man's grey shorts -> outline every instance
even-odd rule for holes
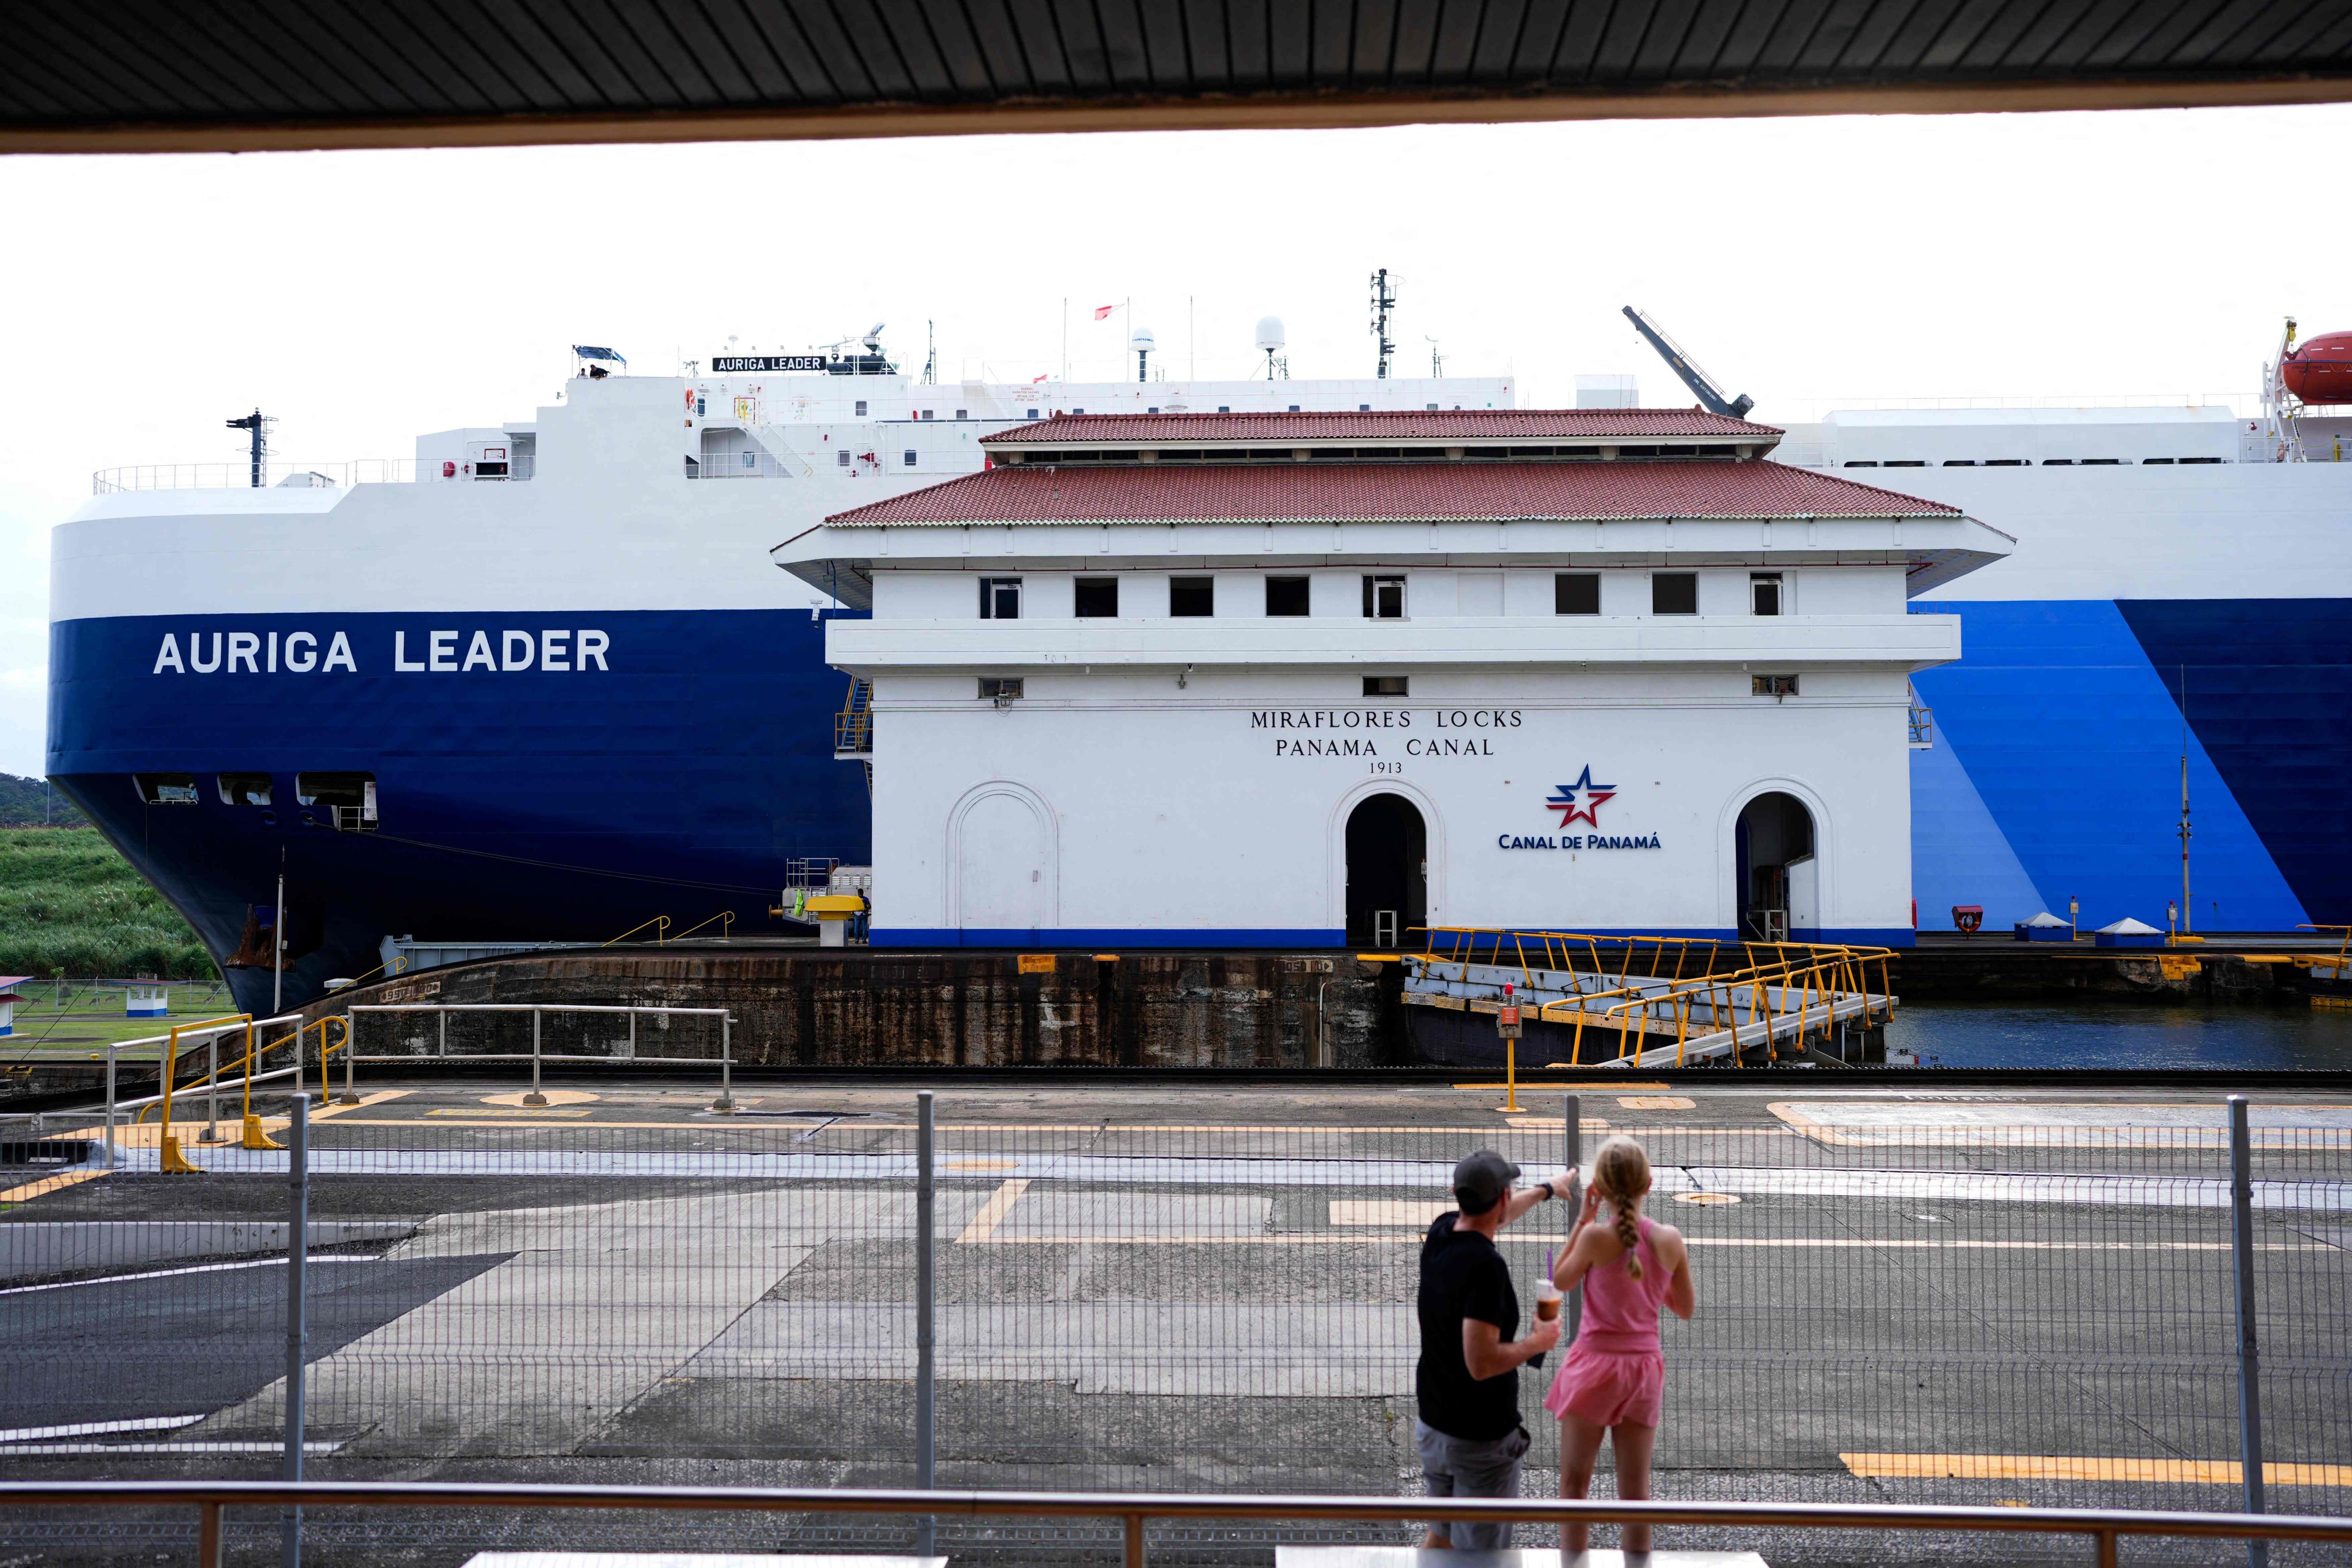
[[[1522,1426],[1500,1438],[1475,1441],[1455,1438],[1416,1420],[1416,1441],[1428,1497],[1518,1498],[1522,1461],[1530,1445],[1530,1436]],[[1456,1522],[1436,1526],[1447,1533],[1456,1550],[1495,1551],[1509,1548],[1513,1531],[1510,1523]]]

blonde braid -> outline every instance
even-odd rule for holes
[[[1622,1136],[1608,1140],[1595,1155],[1593,1185],[1610,1204],[1614,1215],[1614,1230],[1623,1250],[1623,1261],[1629,1278],[1639,1280],[1643,1272],[1638,1255],[1639,1237],[1638,1215],[1640,1202],[1651,1187],[1651,1172],[1645,1152],[1638,1142]]]

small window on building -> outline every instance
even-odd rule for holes
[[[324,807],[330,811],[331,826],[341,830],[372,830],[378,826],[378,803],[376,781],[372,773],[335,772],[297,773],[297,800],[301,805]]]
[[[1287,406],[1287,412],[1294,413],[1297,413],[1301,412],[1301,405],[1291,405]]]
[[[707,416],[707,398],[701,392],[698,391],[696,398],[696,414],[698,417]]]
[[[1696,615],[1697,611],[1697,578],[1696,573],[1656,573],[1652,574],[1653,615]]]
[[[1598,574],[1558,574],[1555,577],[1555,612],[1559,615],[1598,615],[1600,611],[1600,577]]]
[[[1174,616],[1213,616],[1214,613],[1214,578],[1206,576],[1181,576],[1171,578],[1171,615]]]
[[[1924,468],[1927,461],[1918,459],[1897,460],[1890,459],[1883,465],[1889,468]]]
[[[836,452],[837,466],[843,468],[850,468],[852,461],[852,454],[845,448]]]
[[[1231,412],[1231,405],[1222,405],[1218,406],[1217,412],[1221,414],[1226,414]]]
[[[1426,411],[1439,411],[1439,405],[1435,403],[1432,403],[1425,405]]]
[[[856,400],[854,406],[854,416],[858,417],[866,417],[868,414],[868,404],[866,400]]]
[[[1084,618],[1116,618],[1118,614],[1118,580],[1115,577],[1079,577],[1076,584],[1076,616]]]
[[[754,451],[746,449],[740,454],[741,459],[741,467],[748,470],[755,468],[757,461],[757,455]]]
[[[1370,412],[1371,405],[1368,403],[1363,404],[1360,404],[1359,412]]]
[[[927,421],[935,419],[937,411],[929,409],[919,410],[919,419]]]
[[[1777,698],[1797,695],[1799,691],[1799,677],[1793,674],[1777,675],[1758,675],[1751,676],[1751,690],[1755,696],[1769,696]]]
[[[1040,416],[1040,410],[1035,407],[1028,407],[1025,412],[1026,418],[1033,421],[1038,419]]]
[[[1087,411],[1082,407],[1079,407],[1073,410],[1074,415],[1083,416]]]
[[[2218,457],[2184,457],[2178,459],[2179,465],[2218,465],[2225,460]]]
[[[978,681],[978,694],[981,699],[993,700],[1003,703],[1024,697],[1024,678],[981,677]]]
[[[918,452],[913,449],[906,449],[903,454],[903,464],[907,467],[913,467],[917,465],[918,459]]]
[[[1362,596],[1363,615],[1366,618],[1387,619],[1402,619],[1405,615],[1405,578],[1401,575],[1365,575],[1362,579]]]
[[[267,806],[272,804],[271,777],[267,773],[226,773],[217,775],[217,787],[221,801],[226,805]]]
[[[1153,415],[1158,415],[1160,411],[1160,407],[1156,405],[1152,405],[1148,408],[1147,412]]]
[[[1970,467],[1977,466],[1976,461],[1971,459],[1946,459],[1941,466],[1949,467]]]
[[[194,805],[200,801],[194,775],[174,774],[135,774],[134,781],[142,800],[150,805]]]
[[[2141,460],[2147,465],[2172,465],[2175,459],[2169,458],[2152,458]]]
[[[959,421],[968,421],[969,414],[967,409],[958,408],[955,412],[955,419]]]
[[[1403,697],[1408,695],[1409,678],[1401,676],[1367,676],[1362,678],[1362,694],[1366,697]]]
[[[1265,614],[1269,616],[1307,616],[1310,613],[1310,580],[1304,576],[1269,576],[1266,580],[1266,602]]]
[[[1022,579],[1015,577],[982,577],[979,580],[980,596],[980,618],[1003,620],[1021,618]]]
[[[1846,460],[1843,466],[1848,468],[1874,468],[1879,466],[1876,460]]]
[[[1780,574],[1750,574],[1751,611],[1758,616],[1777,616],[1782,614],[1782,579]]]
[[[1990,459],[1985,462],[1984,466],[1992,467],[2009,467],[2030,466],[2025,459]]]

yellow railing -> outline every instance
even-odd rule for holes
[[[657,945],[666,945],[667,929],[670,923],[670,918],[665,914],[655,917],[599,945],[605,947],[618,944],[649,927],[656,928]]]
[[[1838,944],[1725,943],[1701,938],[1600,934],[1476,927],[1425,927],[1429,952],[1423,963],[1458,965],[1465,980],[1472,965],[1518,968],[1524,984],[1536,990],[1538,972],[1617,980],[1615,985],[1542,1004],[1534,1010],[1539,1021],[1574,1026],[1571,1065],[1580,1065],[1585,1029],[1618,1037],[1613,1061],[1642,1053],[1653,1022],[1672,1017],[1678,1067],[1691,1036],[1693,1013],[1704,1005],[1707,1021],[1730,1028],[1737,1047],[1740,1029],[1762,1021],[1768,1053],[1778,1056],[1774,1042],[1793,1012],[1797,1041],[1832,1025],[1840,998],[1861,997],[1863,1023],[1874,1026],[1891,1011],[1891,949]],[[1723,954],[1736,951],[1743,962],[1732,971],[1718,972]],[[1749,1011],[1746,1026],[1738,1017],[1742,1005]],[[1633,983],[1666,981],[1664,988]]]
[[[667,940],[673,941],[681,941],[715,921],[723,922],[721,926],[721,939],[725,940],[731,934],[731,926],[737,915],[731,910],[723,910]]]
[[[175,1027],[166,1042],[161,1095],[133,1116],[131,1126],[142,1125],[150,1110],[159,1110],[160,1168],[167,1173],[201,1173],[201,1168],[188,1160],[170,1129],[174,1100],[178,1097],[214,1092],[230,1077],[242,1072],[239,1143],[247,1150],[268,1150],[282,1147],[268,1136],[252,1105],[252,1091],[257,1068],[270,1051],[291,1043],[296,1047],[295,1074],[299,1089],[301,1075],[301,1037],[314,1030],[319,1034],[320,1073],[322,1088],[326,1081],[330,1058],[336,1049],[349,1050],[350,1028],[347,1017],[332,1014],[269,1041],[254,1040],[255,1020],[243,1014],[194,1022]],[[175,1083],[177,1048],[181,1034],[223,1034],[241,1026],[245,1036],[243,1055],[228,1062],[214,1065],[200,1080],[183,1086]],[[341,1031],[333,1045],[328,1041],[330,1025]]]

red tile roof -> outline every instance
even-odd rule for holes
[[[983,437],[982,445],[1012,446],[1264,441],[1498,441],[1626,439],[1778,438],[1778,428],[1693,409],[1621,409],[1408,411],[1126,415],[1062,415]]]
[[[1003,466],[834,515],[827,522],[850,526],[1033,522],[1362,521],[1960,516],[1957,509],[1835,477],[1768,461],[1696,461],[1432,463]]]

